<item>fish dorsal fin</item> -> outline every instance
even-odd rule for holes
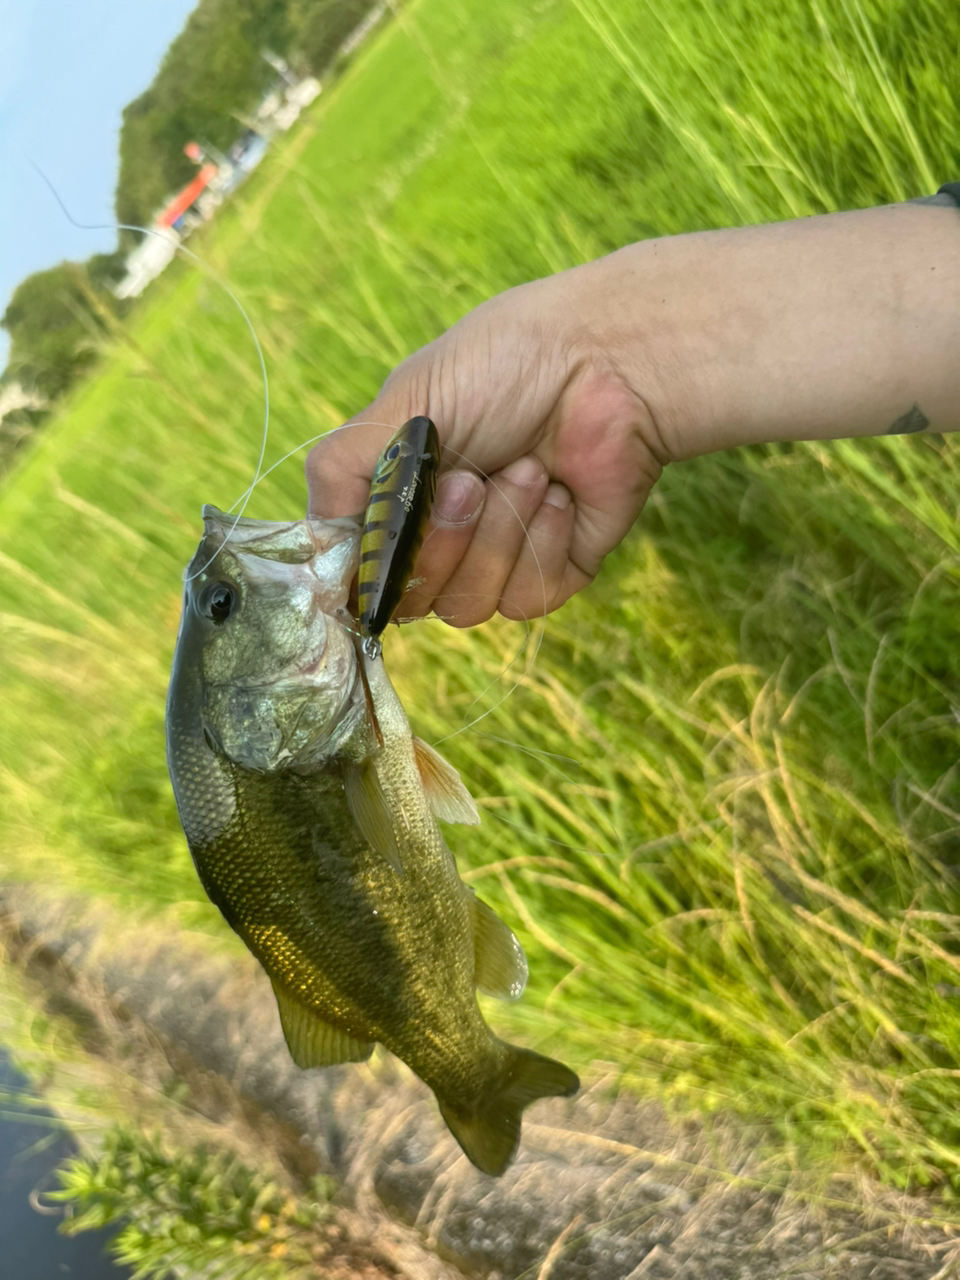
[[[369,845],[375,850],[398,872],[402,872],[402,865],[392,817],[373,760],[369,758],[358,764],[348,764],[344,771],[344,786],[348,806],[360,832]]]
[[[332,1026],[292,997],[278,983],[273,983],[284,1036],[292,1058],[297,1066],[303,1068],[332,1066],[342,1063],[367,1061],[372,1051],[373,1043],[358,1040]]]
[[[475,803],[461,779],[459,774],[435,749],[419,738],[413,737],[413,745],[417,766],[431,810],[436,818],[443,821],[473,825],[479,823],[480,817]]]
[[[484,994],[505,1000],[517,1000],[521,995],[527,982],[528,970],[525,955],[517,938],[489,906],[468,889],[467,897],[472,919],[475,949],[475,986]]]

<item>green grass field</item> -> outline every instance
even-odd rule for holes
[[[781,1143],[784,1167],[860,1168],[899,1185],[960,1189],[960,815],[958,446],[934,436],[740,451],[680,465],[666,475],[635,530],[594,586],[541,627],[494,623],[465,635],[432,621],[390,637],[386,657],[415,726],[459,767],[485,810],[483,829],[450,832],[463,875],[516,927],[531,960],[531,984],[520,1006],[489,1010],[495,1026],[587,1069],[597,1055],[622,1070],[625,1085],[687,1111],[739,1111]],[[492,292],[646,236],[863,206],[921,195],[960,173],[955,77],[960,11],[940,0],[782,1],[630,3],[626,0],[413,0],[376,36],[213,226],[191,242],[248,306],[266,353],[273,397],[268,462],[359,409],[398,360]],[[45,431],[0,490],[0,837],[5,875],[107,896],[207,932],[219,947],[239,946],[203,897],[179,829],[163,761],[163,702],[185,564],[198,537],[200,503],[232,504],[254,471],[262,413],[258,368],[245,327],[221,289],[191,266],[176,263],[139,308],[95,374]],[[294,517],[305,503],[300,462],[288,460],[257,489],[249,514]]]

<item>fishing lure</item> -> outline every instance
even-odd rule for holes
[[[440,458],[440,443],[435,424],[426,416],[417,416],[405,423],[393,436],[379,459],[373,478],[363,526],[358,584],[359,627],[367,657],[374,658],[380,653],[380,637],[407,590],[435,497]]]

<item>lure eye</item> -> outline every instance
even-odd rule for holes
[[[410,456],[413,452],[412,448],[407,441],[396,441],[381,455],[372,482],[373,486],[385,484],[393,474],[400,460]]]
[[[408,441],[400,440],[392,443],[387,449],[382,456],[382,462],[394,462],[401,458],[408,457],[412,455],[414,451],[412,446]]]
[[[221,625],[229,618],[234,605],[236,596],[234,588],[229,584],[221,582],[211,584],[205,588],[201,596],[199,604],[201,613],[216,624]]]

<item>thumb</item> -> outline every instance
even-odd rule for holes
[[[364,511],[369,499],[371,479],[380,455],[399,424],[391,424],[383,420],[372,421],[366,413],[357,415],[357,419],[329,432],[310,450],[305,463],[309,514],[331,518],[355,515]]]
[[[411,417],[422,414],[438,419],[431,411],[430,376],[434,343],[409,357],[390,374],[376,399],[343,426],[332,431],[320,440],[308,454],[305,465],[308,495],[308,513],[332,518],[355,515],[365,511],[369,498],[370,484],[378,460],[392,434]]]

